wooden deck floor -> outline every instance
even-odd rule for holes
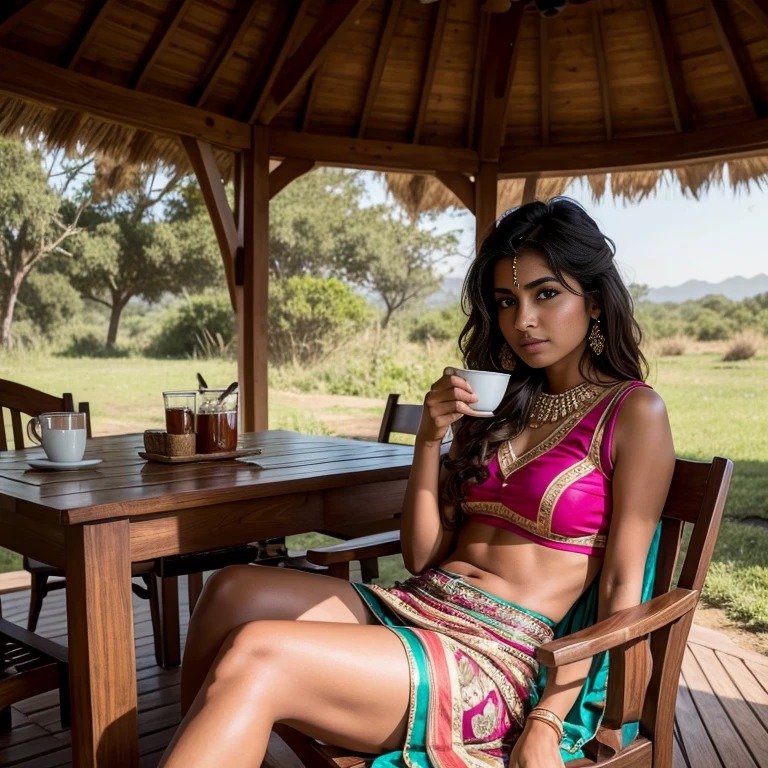
[[[739,648],[721,633],[694,626],[684,662],[676,714],[675,768],[760,768],[768,765],[768,658]],[[134,596],[141,768],[155,768],[179,721],[179,669],[163,670],[155,665],[148,603]],[[14,728],[10,734],[0,734],[0,768],[62,768],[71,766],[70,733],[59,723],[58,692],[50,692],[22,702],[14,708]],[[38,630],[42,635],[66,643],[66,616],[64,591],[48,595],[45,601]],[[28,592],[3,596],[3,617],[25,625],[28,602]],[[285,768],[301,768],[297,759],[277,737],[273,737],[267,763]],[[188,616],[185,586],[181,596],[182,640],[186,633]]]

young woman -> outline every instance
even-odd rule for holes
[[[507,394],[492,418],[477,417],[471,406],[477,398],[464,380],[448,368],[427,394],[402,513],[402,552],[407,569],[416,576],[392,588],[351,584],[324,576],[264,567],[235,566],[210,578],[191,620],[182,673],[183,721],[162,763],[166,768],[229,765],[259,767],[274,723],[284,722],[324,742],[381,756],[378,764],[427,768],[509,764],[510,768],[560,768],[596,730],[599,708],[587,706],[604,695],[605,663],[575,663],[544,680],[533,654],[547,640],[646,600],[657,526],[674,468],[674,450],[664,402],[643,380],[644,364],[630,296],[615,267],[613,245],[581,207],[564,197],[515,208],[497,222],[468,273],[463,294],[468,320],[459,340],[468,368],[512,372]],[[440,442],[452,424],[455,435],[448,458],[440,468]]]

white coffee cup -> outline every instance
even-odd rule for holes
[[[37,417],[31,419],[27,425],[27,434],[32,441],[42,446],[49,460],[64,463],[73,463],[81,461],[83,457],[86,443],[86,414],[74,412],[50,412],[41,414]]]
[[[478,370],[461,369],[453,368],[454,373],[467,381],[475,394],[478,398],[477,402],[468,404],[473,410],[485,416],[490,416],[503,399],[510,379],[510,374]]]

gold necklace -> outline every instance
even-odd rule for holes
[[[533,429],[537,429],[546,423],[554,423],[576,411],[585,403],[592,401],[598,395],[599,389],[589,382],[585,381],[575,387],[560,394],[554,395],[541,392],[535,401],[530,414],[528,424]]]

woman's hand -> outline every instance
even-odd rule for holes
[[[554,730],[544,722],[533,720],[527,720],[524,730],[515,745],[510,756],[509,768],[566,768],[561,757],[557,735]]]
[[[447,432],[450,425],[464,415],[481,416],[471,408],[470,403],[477,402],[478,398],[473,392],[467,381],[455,374],[452,368],[446,368],[442,377],[434,383],[425,397],[423,413],[416,439],[428,444],[439,444]]]

